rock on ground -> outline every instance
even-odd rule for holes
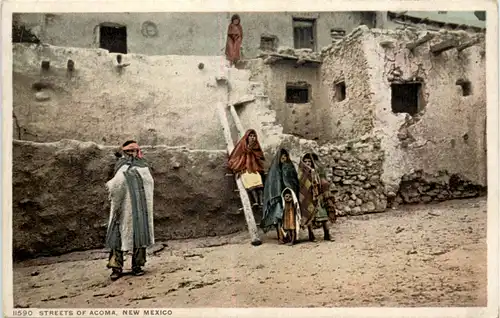
[[[95,308],[138,307],[208,307],[350,307],[407,306],[430,307],[487,306],[486,197],[427,205],[419,205],[384,213],[342,218],[332,229],[336,242],[322,242],[321,230],[316,231],[318,243],[304,242],[292,247],[277,245],[274,233],[269,233],[260,247],[250,246],[245,232],[230,236],[168,242],[168,246],[149,258],[146,268],[146,275],[139,277],[126,276],[115,282],[110,281],[104,254],[97,261],[94,253],[88,252],[87,259],[81,255],[72,260],[69,253],[62,263],[60,257],[17,263],[14,272],[14,302],[16,306],[48,308],[89,307]],[[125,262],[130,267],[130,255]]]

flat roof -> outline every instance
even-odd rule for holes
[[[482,21],[475,15],[474,11],[413,11],[397,12],[391,11],[391,13],[395,13],[414,18],[425,19],[436,22],[453,24],[462,25],[466,25],[481,28],[486,28],[486,21]]]

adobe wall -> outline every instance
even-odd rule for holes
[[[150,55],[178,55],[217,56],[224,53],[227,29],[232,13],[222,12],[205,13],[199,12],[153,12],[149,13],[52,13],[48,14],[34,13],[23,13],[15,16],[23,24],[32,29],[42,42],[56,46],[90,48],[99,48],[98,35],[98,25],[102,23],[114,23],[127,27],[127,46],[130,53]],[[241,16],[244,35],[242,54],[247,58],[258,56],[261,35],[272,35],[277,37],[279,46],[293,47],[293,37],[292,18],[316,18],[317,22],[315,38],[319,49],[331,43],[330,29],[335,28],[345,29],[347,33],[361,24],[365,24],[372,27],[374,22],[373,13],[367,12],[237,12]],[[153,22],[155,31],[153,36],[148,36],[144,28],[147,22]]]
[[[264,94],[269,98],[270,104],[270,108],[276,113],[276,123],[282,127],[285,134],[292,134],[299,137],[309,139],[316,139],[322,135],[323,126],[319,124],[322,120],[321,105],[320,71],[319,67],[314,65],[302,66],[297,67],[296,61],[281,61],[277,63],[269,64],[265,64],[263,59],[256,59],[249,62],[247,66],[251,71],[251,80],[261,82],[264,86]],[[293,84],[302,83],[309,85],[309,101],[306,103],[287,103],[286,96],[287,83]]]
[[[110,208],[105,183],[112,177],[116,147],[108,147],[89,142],[68,140],[52,143],[41,143],[13,140],[13,251],[15,259],[27,258],[44,255],[55,255],[72,251],[103,248]],[[192,150],[180,147],[143,147],[144,155],[152,167],[152,173],[155,180],[154,203],[155,234],[158,241],[229,234],[246,229],[245,217],[238,210],[241,204],[235,192],[234,180],[225,176],[225,166],[227,155],[224,151]]]
[[[321,100],[317,112],[321,114],[323,130],[321,140],[338,144],[369,134],[373,128],[374,109],[371,100],[370,89],[369,66],[366,55],[370,53],[364,50],[363,34],[368,28],[362,26],[357,28],[351,33],[338,42],[323,49],[320,81],[321,93]],[[340,98],[340,93],[335,85],[341,82],[345,82],[345,99]]]
[[[477,185],[486,186],[487,169],[486,154],[486,86],[484,46],[484,40],[459,52],[454,48],[437,55],[430,53],[430,46],[455,38],[460,44],[471,40],[471,35],[463,31],[457,32],[430,32],[435,36],[432,40],[418,47],[412,52],[405,47],[406,43],[411,42],[425,35],[409,31],[383,31],[374,29],[364,31],[363,45],[368,63],[371,99],[374,106],[374,133],[380,136],[382,148],[387,155],[383,165],[382,179],[388,188],[398,186],[403,176],[420,170],[428,174],[434,175],[444,172],[448,174],[457,174]],[[391,108],[391,82],[422,81],[421,110],[413,116],[402,113],[394,113]],[[459,79],[471,81],[471,95],[463,96],[461,87],[456,84]]]
[[[227,102],[227,86],[219,84],[216,79],[226,73],[222,56],[148,56],[129,54],[124,56],[123,63],[131,63],[120,72],[116,65],[116,55],[100,49],[81,49],[19,44],[13,44],[13,101],[15,138],[40,142],[50,142],[68,138],[85,141],[92,141],[100,144],[117,145],[129,138],[135,139],[141,144],[151,145],[166,144],[172,146],[184,146],[200,149],[224,149],[225,145],[220,123],[215,110],[218,102]],[[235,72],[231,76],[233,81],[232,86],[235,91],[245,92],[248,84],[246,72]],[[75,64],[75,71],[69,75],[66,65],[70,58]],[[46,72],[41,71],[41,62],[50,59],[50,69]],[[40,92],[32,85],[42,85],[46,86]],[[198,68],[199,63],[205,64],[203,70]],[[238,76],[246,80],[238,80]]]

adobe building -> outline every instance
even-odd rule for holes
[[[232,13],[195,13],[160,12],[156,13],[71,13],[51,14],[25,13],[14,16],[14,21],[25,26],[37,36],[41,42],[61,47],[100,48],[109,50],[113,53],[126,53],[150,55],[217,56],[224,54],[227,29]],[[281,46],[285,47],[306,48],[317,50],[332,43],[332,37],[348,33],[360,25],[375,27],[375,16],[374,12],[251,12],[239,13],[244,34],[244,42],[242,52],[244,58],[253,58],[258,55],[259,49],[274,50]]]
[[[234,191],[234,181],[225,176],[226,147],[217,111],[218,105],[234,105],[244,127],[256,129],[268,159],[280,145],[289,149],[295,163],[305,151],[316,151],[327,169],[340,216],[384,211],[399,204],[440,201],[484,194],[486,183],[486,137],[485,46],[483,33],[452,30],[430,31],[411,28],[382,30],[363,25],[354,27],[351,32],[316,50],[293,47],[290,38],[273,50],[257,50],[255,58],[248,58],[237,68],[227,68],[220,52],[211,54],[169,55],[121,54],[98,48],[81,48],[29,43],[13,43],[14,127],[13,166],[14,251],[20,258],[100,247],[103,243],[108,210],[104,184],[109,177],[116,147],[126,139],[133,138],[143,145],[145,155],[152,164],[157,187],[155,191],[155,230],[160,240],[228,234],[246,228],[238,197]],[[239,136],[232,122],[234,141]],[[33,224],[45,225],[34,229]]]
[[[64,47],[93,48],[107,49],[112,53],[129,53],[149,55],[175,55],[220,56],[224,51],[227,28],[232,14],[228,12],[214,13],[179,13],[175,12],[141,13],[30,13],[14,14],[13,21],[29,30],[43,43]],[[276,51],[279,47],[302,48],[318,51],[344,36],[360,25],[365,25],[370,28],[391,29],[412,27],[433,30],[447,29],[452,30],[462,29],[471,32],[482,32],[485,28],[485,20],[481,21],[473,12],[393,12],[375,11],[348,12],[251,12],[239,13],[244,32],[244,41],[242,52],[244,58],[254,58],[262,51]]]

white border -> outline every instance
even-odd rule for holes
[[[338,317],[498,317],[498,275],[499,271],[498,260],[499,234],[498,211],[499,204],[498,171],[498,151],[499,147],[498,128],[498,17],[496,2],[483,0],[455,0],[387,1],[379,0],[375,1],[293,0],[217,0],[119,1],[100,1],[96,0],[76,1],[21,0],[11,1],[2,1],[2,120],[2,175],[3,187],[2,204],[3,218],[2,229],[3,247],[2,278],[4,295],[3,300],[3,314],[12,317],[13,296],[12,253],[12,119],[12,58],[11,31],[12,12],[196,12],[303,11],[406,11],[425,11],[429,10],[464,11],[487,10],[486,56],[487,64],[487,136],[488,158],[488,217],[487,228],[488,250],[488,308],[334,308],[303,308],[299,309],[281,308],[229,308],[225,309],[209,308],[192,309],[170,308],[174,317]],[[46,310],[26,309],[31,311],[32,317],[40,316],[40,312]],[[69,309],[76,315],[77,310],[83,310],[89,313],[90,309]],[[119,317],[123,317],[122,309],[115,309]]]

